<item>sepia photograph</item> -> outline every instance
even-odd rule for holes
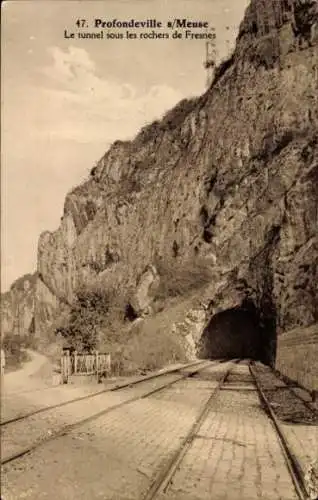
[[[1,500],[318,500],[318,0],[5,0],[1,9]]]

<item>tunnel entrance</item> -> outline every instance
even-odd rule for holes
[[[207,326],[204,330],[200,342],[200,346],[198,350],[199,357],[207,359],[224,358],[250,358],[255,360],[259,360],[266,364],[274,367],[276,354],[276,337],[275,320],[272,318],[265,320],[262,318],[253,304],[246,303],[240,307],[227,310],[213,316]]]

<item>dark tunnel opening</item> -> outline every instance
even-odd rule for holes
[[[229,358],[248,358],[261,361],[266,364],[271,366],[275,366],[276,350],[276,320],[274,312],[272,316],[264,318],[252,303],[245,302],[239,307],[224,311],[213,316],[204,330],[199,343],[198,352],[199,357],[206,359]]]

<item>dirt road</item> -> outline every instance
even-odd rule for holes
[[[47,385],[47,380],[36,376],[40,369],[46,365],[50,364],[46,356],[32,350],[27,349],[27,352],[30,358],[30,361],[26,362],[20,369],[6,374],[3,376],[2,385],[3,394],[30,390]]]

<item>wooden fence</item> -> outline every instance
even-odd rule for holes
[[[61,363],[62,383],[68,383],[70,376],[87,375],[96,376],[97,380],[100,381],[101,377],[110,373],[111,369],[111,357],[109,353],[99,353],[97,350],[93,353],[79,353],[76,351],[72,351],[69,349],[64,349],[61,359]]]

